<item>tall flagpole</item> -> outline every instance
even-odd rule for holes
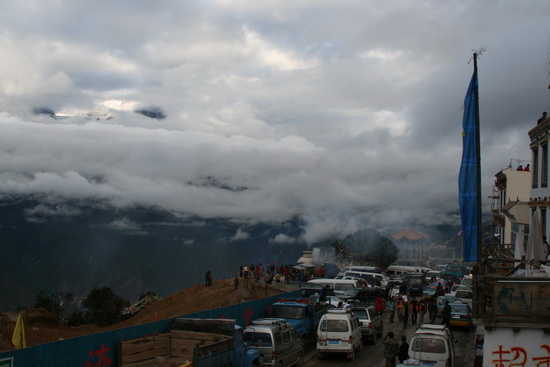
[[[483,262],[482,227],[482,209],[481,188],[481,169],[480,136],[479,100],[478,81],[478,75],[477,61],[478,53],[474,52],[473,56],[474,66],[474,74],[476,82],[474,86],[475,114],[476,146],[476,152],[477,192],[477,267],[477,273],[474,277],[473,302],[474,300],[473,318],[480,318],[482,315],[482,298],[480,285],[481,279],[485,272],[485,270],[482,266]]]
[[[482,252],[483,248],[482,243],[482,207],[481,184],[481,169],[480,128],[479,105],[479,101],[478,82],[476,82],[474,86],[475,111],[476,137],[476,151],[477,155],[476,160],[477,164],[476,168],[477,172],[477,244],[478,242],[477,251],[477,261],[479,265],[482,260]],[[474,52],[473,56],[475,80],[478,81],[478,75],[477,61],[478,53]]]

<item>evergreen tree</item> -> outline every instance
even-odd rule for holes
[[[87,297],[83,300],[82,305],[87,311],[86,314],[86,318],[99,326],[107,326],[116,323],[120,318],[120,313],[121,309],[130,305],[128,301],[123,299],[117,295],[108,287],[101,288],[97,288],[90,291]]]

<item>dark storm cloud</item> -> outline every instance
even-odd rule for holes
[[[370,226],[387,231],[413,223],[428,224],[458,223],[457,177],[462,149],[462,103],[472,73],[471,50],[484,46],[489,50],[479,59],[483,190],[490,192],[495,173],[514,159],[530,159],[528,132],[543,111],[550,109],[548,63],[550,5],[542,1],[382,1],[299,1],[295,2],[213,1],[164,2],[48,1],[35,2],[0,2],[3,31],[0,35],[0,152],[0,191],[7,193],[38,193],[102,199],[121,206],[138,203],[206,217],[224,217],[244,221],[283,221],[301,215],[307,225],[305,238],[310,241],[335,232],[344,233]],[[42,106],[55,111],[56,120],[32,111]],[[246,236],[247,232],[235,233],[235,238]],[[279,242],[291,242],[295,239],[279,238]]]

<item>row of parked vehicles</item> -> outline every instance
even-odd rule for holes
[[[240,331],[242,337],[238,337],[239,328],[232,324],[222,328],[219,320],[178,320],[168,336],[161,338],[159,342],[168,343],[171,352],[176,358],[180,352],[175,346],[184,345],[182,340],[188,340],[190,331],[194,337],[207,338],[199,330],[206,331],[212,329],[217,335],[228,334],[223,338],[196,348],[192,358],[195,366],[206,365],[216,359],[216,364],[241,362],[234,364],[245,366],[298,366],[302,364],[305,354],[306,343],[314,341],[319,357],[333,353],[345,355],[349,359],[353,360],[357,352],[362,350],[364,340],[375,344],[384,332],[382,318],[372,305],[377,298],[387,296],[386,290],[379,286],[364,286],[359,279],[346,279],[347,275],[337,279],[312,279],[302,288],[302,298],[294,299],[280,299],[271,305],[268,317],[255,320],[248,326]],[[411,342],[409,353],[411,357],[429,363],[433,366],[439,366],[441,361],[445,360],[445,366],[454,367],[454,353],[452,335],[445,326],[424,324],[417,331]],[[124,358],[133,361],[135,345],[144,345],[142,340],[130,341]],[[384,273],[373,273],[372,278],[386,281]],[[351,299],[357,301],[345,309],[340,303]],[[322,288],[325,292],[326,302],[318,302]],[[363,273],[367,273],[364,268],[360,269],[355,268],[348,271]],[[246,354],[239,353],[246,350]]]
[[[448,300],[451,307],[451,318],[449,326],[465,327],[472,328],[471,304],[472,300],[472,277],[466,274],[465,267],[452,265],[448,270],[456,270],[456,273],[445,273],[445,266],[442,270],[395,268],[390,270],[392,278],[374,268],[358,267],[348,267],[334,279],[315,279],[310,281],[304,290],[314,295],[316,287],[328,284],[334,291],[327,299],[334,303],[343,302],[351,299],[365,304],[351,306],[349,310],[335,309],[327,311],[326,322],[321,321],[318,332],[317,350],[321,356],[327,353],[344,353],[353,360],[356,352],[361,349],[363,344],[358,342],[358,335],[375,343],[378,337],[383,336],[383,327],[381,319],[372,306],[378,297],[388,298],[388,291],[382,287],[383,281],[396,284],[395,294],[399,294],[401,283],[407,282],[407,296],[426,298],[431,298],[431,286],[436,287],[440,283],[448,293],[438,297],[437,302],[440,312]],[[448,326],[439,324],[424,324],[416,330],[410,344],[409,355],[421,365],[454,367],[454,339]],[[378,320],[379,324],[363,318],[364,310],[370,310],[370,320]],[[360,283],[368,278],[375,281],[365,286]],[[364,329],[371,327],[370,333]]]

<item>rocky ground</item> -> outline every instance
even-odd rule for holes
[[[206,287],[202,284],[191,287],[180,292],[163,298],[152,304],[130,319],[108,327],[100,328],[94,325],[84,325],[76,327],[69,327],[57,322],[51,314],[44,309],[27,310],[23,312],[27,346],[29,346],[86,335],[90,334],[154,321],[156,313],[158,320],[170,318],[201,311],[230,305],[283,293],[292,289],[285,289],[282,283],[267,287],[264,283],[258,283],[251,291],[242,278],[238,289],[234,290],[233,279],[214,281],[211,287]],[[0,352],[14,349],[11,339],[18,314],[14,312],[0,313]]]

